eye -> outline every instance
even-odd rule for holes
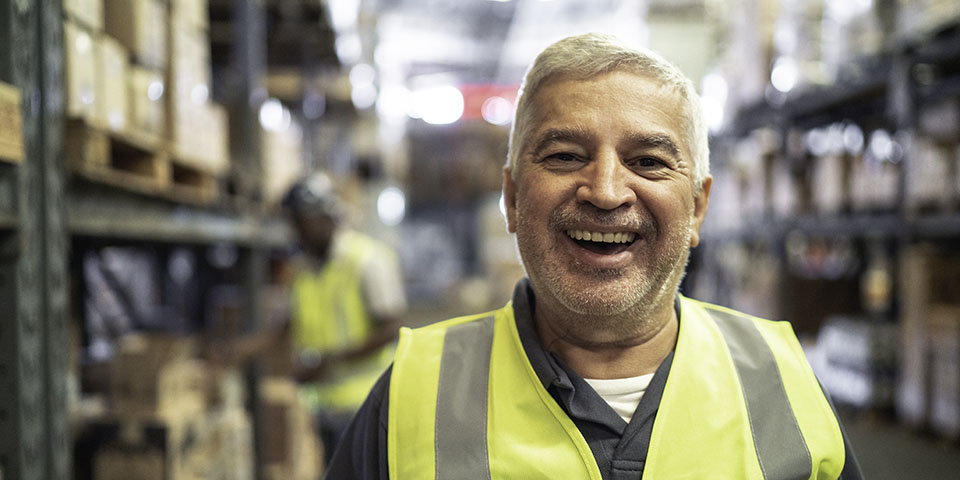
[[[546,160],[550,161],[561,162],[576,162],[581,160],[575,155],[570,153],[564,152],[553,154],[546,157]]]
[[[553,153],[543,156],[539,163],[541,163],[548,169],[559,171],[571,171],[576,170],[583,166],[586,162],[584,158],[574,153],[568,152],[560,152],[556,153]]]
[[[654,157],[638,157],[630,160],[628,164],[631,168],[648,169],[658,168],[665,166],[664,162]]]

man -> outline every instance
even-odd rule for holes
[[[393,368],[379,380],[331,462],[327,478],[650,479],[861,478],[833,410],[812,372],[789,325],[759,319],[678,295],[690,248],[697,246],[710,192],[707,135],[694,86],[676,68],[653,53],[632,49],[610,36],[591,34],[560,40],[541,53],[527,73],[518,102],[503,186],[508,230],[514,233],[528,277],[517,285],[512,302],[495,312],[450,320],[415,330],[402,329]]]
[[[303,391],[309,405],[318,411],[320,432],[328,458],[350,420],[380,375],[392,360],[399,319],[407,306],[397,258],[390,248],[378,241],[341,225],[342,208],[329,177],[318,173],[295,185],[283,200],[305,252],[292,282],[291,322],[292,340],[299,355],[296,376],[305,383]]]

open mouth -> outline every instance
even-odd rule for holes
[[[627,250],[636,238],[636,232],[594,232],[579,230],[566,230],[567,235],[580,247],[597,254],[608,255],[616,254]]]

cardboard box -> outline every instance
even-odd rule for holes
[[[104,26],[104,7],[103,0],[63,0],[63,10],[67,17],[77,22],[94,31],[102,30]]]
[[[181,25],[200,31],[208,30],[209,22],[208,4],[207,0],[172,0],[171,7],[171,15],[172,21]]]
[[[68,117],[90,120],[94,118],[96,111],[96,94],[97,90],[96,75],[96,38],[85,28],[69,20],[64,23],[65,83],[67,111]]]
[[[129,123],[132,130],[161,138],[165,137],[165,111],[164,98],[166,94],[163,74],[158,71],[134,65],[130,65],[127,81],[128,91],[128,109]]]
[[[97,89],[96,94],[98,101],[95,102],[96,110],[93,123],[102,128],[117,132],[124,132],[128,126],[127,115],[127,98],[128,57],[127,52],[121,44],[108,36],[101,36],[96,43],[97,72],[96,77]]]
[[[950,438],[960,438],[960,305],[944,305],[931,306],[928,322],[928,330],[930,346],[930,425],[935,432]]]
[[[924,136],[913,136],[909,151],[905,158],[906,168],[905,203],[908,210],[930,210],[937,211],[950,209],[956,200],[954,186],[958,172],[955,171],[955,146],[936,142]]]
[[[0,82],[0,160],[18,162],[22,161],[24,156],[23,147],[22,114],[19,89]]]
[[[167,135],[175,156],[193,157],[206,132],[207,126],[198,123],[205,120],[205,112],[199,112],[209,101],[211,81],[210,46],[205,35],[182,25],[172,24],[170,34],[170,58],[168,76],[166,82],[168,93],[166,100]]]
[[[296,384],[287,378],[267,377],[263,379],[260,394],[263,404],[265,415],[261,418],[262,426],[261,449],[260,456],[267,478],[276,479],[308,480],[317,478],[322,469],[323,459],[321,444],[313,430],[310,414],[300,402]]]
[[[191,358],[194,345],[193,340],[156,335],[135,339],[129,339],[123,343],[112,362],[111,375],[111,402],[114,410],[128,415],[154,416],[173,421],[193,418],[202,414],[206,408],[205,368],[202,363]]]
[[[167,66],[168,41],[167,37],[168,23],[168,16],[166,3],[162,0],[106,0],[106,16],[104,26],[106,33],[115,38],[130,51],[135,63],[147,67],[162,69]]]

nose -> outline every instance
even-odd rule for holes
[[[578,202],[591,204],[598,208],[606,210],[613,210],[621,206],[631,204],[637,200],[636,193],[631,185],[632,173],[622,165],[618,156],[615,152],[606,152],[596,156],[587,167],[581,170],[585,175],[576,192],[576,198]]]

